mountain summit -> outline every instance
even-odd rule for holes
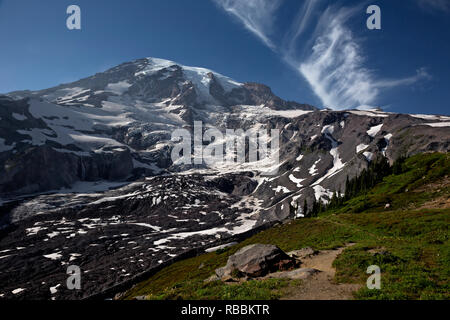
[[[169,105],[199,106],[212,105],[230,106],[239,105],[259,105],[264,104],[269,107],[280,109],[296,109],[313,110],[313,107],[285,101],[274,95],[269,87],[254,83],[240,83],[209,69],[185,66],[172,61],[155,58],[145,58],[122,64],[106,71],[78,81],[48,89],[34,92],[24,91],[11,93],[10,96],[18,98],[23,97],[36,96],[43,97],[47,100],[61,105],[97,107],[102,107],[102,101],[115,96],[121,96],[150,103],[160,102]]]

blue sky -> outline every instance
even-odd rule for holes
[[[305,0],[145,0],[44,0],[40,1],[0,0],[0,92],[28,89],[41,89],[80,79],[126,61],[149,56],[173,60],[186,65],[207,67],[242,82],[250,81],[268,84],[277,95],[285,99],[336,109],[364,106],[382,107],[391,112],[449,114],[450,88],[450,0],[357,1]],[[82,12],[82,31],[69,31],[66,27],[66,8],[72,4],[80,5]],[[379,5],[382,13],[382,30],[367,30],[366,25],[366,7],[371,4]]]

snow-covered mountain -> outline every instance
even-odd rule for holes
[[[267,86],[254,83],[240,83],[208,69],[189,67],[165,60],[148,58],[127,63],[79,81],[40,91],[22,91],[0,96],[0,225],[6,228],[0,244],[0,295],[15,297],[11,292],[20,287],[22,296],[43,297],[87,297],[133,279],[138,275],[191,251],[229,241],[238,235],[273,222],[292,218],[290,203],[318,200],[327,202],[335,191],[344,192],[346,178],[355,176],[377,157],[383,155],[393,162],[398,156],[430,151],[448,151],[450,144],[450,116],[394,114],[376,110],[366,111],[351,110],[338,112],[317,109],[309,105],[285,101],[273,94]],[[260,130],[278,129],[280,133],[278,174],[268,177],[261,174],[267,164],[259,161],[236,165],[204,165],[190,166],[174,164],[171,159],[172,133],[179,128],[193,129],[194,121],[201,121],[205,127],[215,127],[222,131],[227,129]],[[86,291],[78,293],[54,289],[66,274],[56,272],[71,261],[76,261],[89,272]],[[22,267],[25,256],[34,266],[46,266],[33,272]],[[11,272],[21,275],[16,279],[7,277]]]
[[[195,119],[208,125],[223,128],[237,122],[233,127],[239,127],[244,116],[246,124],[274,115],[283,114],[298,115],[302,112],[288,110],[313,110],[313,107],[284,101],[274,95],[269,88],[258,84],[242,84],[207,69],[182,66],[167,60],[150,58],[123,64],[107,71],[76,82],[37,92],[15,92],[1,98],[0,123],[0,151],[4,153],[5,171],[0,179],[0,193],[31,193],[70,187],[76,181],[94,181],[100,179],[116,180],[142,174],[157,174],[171,167],[169,156],[171,134],[176,128],[191,127]],[[45,163],[36,163],[35,158],[41,159]],[[52,170],[60,173],[57,178]]]

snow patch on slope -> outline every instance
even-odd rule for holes
[[[383,124],[381,124],[370,128],[367,132],[368,135],[373,138],[380,132],[383,126]]]
[[[390,116],[386,113],[385,112],[367,111],[355,110],[351,110],[353,111],[349,111],[350,113],[361,116],[379,117],[385,118]]]
[[[5,140],[2,138],[0,138],[0,153],[3,152],[9,151],[13,149],[15,146],[15,142],[14,144],[9,146],[5,144]]]
[[[369,146],[370,145],[361,144],[356,147],[356,152],[357,154],[364,150],[366,150]]]
[[[318,174],[318,171],[317,164],[320,163],[321,159],[319,158],[313,165],[309,170],[309,174],[312,176],[314,176]]]
[[[27,289],[21,288],[17,288],[19,289],[12,290],[12,294],[16,295],[26,290]]]
[[[445,121],[449,121],[450,119],[450,117],[446,116],[432,115],[416,114],[412,114],[409,116],[416,118],[427,120],[432,120]]]
[[[390,140],[391,140],[393,136],[394,135],[390,133],[385,136],[384,137],[386,145],[387,146],[383,148],[382,151],[383,156],[386,156],[386,153],[389,146]]]
[[[256,106],[252,105],[242,105],[238,107],[237,112],[239,116],[245,119],[261,119],[269,117],[277,116],[285,118],[296,118],[314,111],[296,110],[274,110],[263,105]]]
[[[126,81],[119,81],[121,82],[107,84],[108,85],[105,90],[109,92],[111,92],[115,94],[120,95],[124,94],[132,85]]]
[[[24,115],[15,113],[12,113],[13,118],[14,118],[19,121],[23,121],[27,119],[28,118]]]
[[[313,185],[316,186],[326,179],[333,176],[339,172],[343,169],[345,165],[342,161],[339,154],[338,146],[339,146],[337,141],[333,138],[331,134],[334,132],[334,127],[330,125],[329,126],[325,126],[322,131],[325,135],[327,139],[329,139],[332,144],[332,148],[330,151],[330,153],[333,158],[333,167],[321,178]]]
[[[290,193],[291,191],[287,188],[283,186],[277,186],[277,188],[273,188],[272,190],[276,192],[277,193],[278,193],[282,192],[286,194],[286,193]]]
[[[450,122],[441,122],[439,123],[425,123],[424,125],[430,126],[433,127],[450,127]]]
[[[49,101],[53,101],[57,103],[71,103],[74,98],[90,92],[92,90],[79,87],[75,87],[71,88],[66,88],[57,90],[50,94],[42,96]]]
[[[44,255],[45,258],[52,260],[60,260],[62,257],[61,253],[59,252],[55,253],[49,254],[48,255]]]
[[[291,175],[290,173],[289,178],[298,188],[302,188],[303,187],[301,183],[305,180],[307,179],[300,179],[296,178],[292,173]]]
[[[317,185],[313,187],[315,194],[316,201],[321,201],[327,203],[329,202],[325,199],[322,198],[326,197],[330,198],[334,195],[333,194],[331,191],[327,190],[320,185]]]
[[[365,152],[362,154],[366,157],[367,161],[371,162],[373,160],[374,156],[374,154],[370,152]]]

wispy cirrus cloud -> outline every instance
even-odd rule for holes
[[[367,105],[373,103],[379,92],[375,84],[376,80],[370,71],[364,67],[365,58],[362,55],[360,47],[355,40],[351,31],[345,26],[345,22],[354,14],[355,9],[342,9],[336,12],[334,8],[328,7],[322,15],[317,26],[316,37],[312,50],[306,60],[298,62],[298,69],[308,82],[316,94],[321,100],[325,107],[336,109],[344,109],[350,107],[355,107],[361,105]]]
[[[271,49],[275,49],[276,47],[270,39],[273,31],[275,13],[281,4],[281,0],[244,0],[246,1],[238,0],[212,0],[227,12],[240,20],[248,30],[255,34],[259,38]]]
[[[380,79],[371,70],[366,67],[367,62],[361,47],[351,31],[346,25],[347,21],[357,13],[362,11],[360,7],[338,9],[334,7],[328,7],[322,14],[316,28],[314,39],[314,44],[311,51],[304,60],[299,61],[292,57],[288,57],[292,65],[298,65],[298,70],[308,82],[315,93],[326,107],[334,109],[343,109],[362,106],[374,105],[382,89],[412,84],[422,79],[430,78],[425,69],[419,69],[416,75],[404,78],[394,79]]]
[[[347,24],[348,20],[358,12],[365,9],[360,6],[349,8],[333,6],[328,6],[319,10],[323,0],[305,0],[292,24],[291,28],[285,32],[284,41],[277,42],[271,33],[273,29],[275,16],[280,5],[280,1],[262,0],[241,1],[237,0],[213,0],[228,12],[239,18],[246,28],[256,35],[302,76],[306,79],[314,93],[318,96],[325,107],[336,109],[344,109],[375,105],[381,90],[414,83],[430,77],[425,69],[419,69],[415,75],[404,78],[394,79],[383,79],[378,77],[367,67],[367,63],[363,50]]]
[[[283,44],[284,50],[284,55],[289,56],[293,54],[296,46],[296,43],[299,38],[305,31],[309,25],[311,17],[313,14],[316,7],[322,0],[311,1],[307,0],[303,6],[298,13],[290,29],[285,36],[285,40]]]
[[[382,88],[387,88],[391,87],[400,86],[410,85],[415,83],[421,80],[428,80],[432,79],[431,75],[427,72],[426,68],[420,68],[416,70],[416,75],[409,77],[408,77],[401,79],[383,79],[376,82],[377,87]]]

